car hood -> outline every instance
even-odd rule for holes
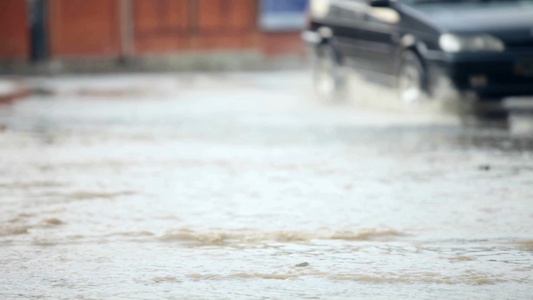
[[[423,3],[408,5],[410,9],[427,23],[431,24],[441,32],[462,33],[466,34],[477,33],[487,33],[495,35],[505,40],[530,39],[533,41],[533,1],[529,2],[496,2],[488,3],[479,2],[475,3],[469,2],[444,2]]]

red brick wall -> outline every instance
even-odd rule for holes
[[[155,53],[170,53],[180,51],[201,51],[235,49],[256,49],[272,56],[289,53],[304,54],[304,48],[300,38],[300,32],[263,33],[258,27],[258,21],[259,0],[133,0],[134,35],[135,53],[139,55]]]
[[[273,33],[262,33],[257,25],[259,0],[132,0],[133,26],[133,43],[135,55],[166,53],[173,53],[181,51],[204,51],[234,49],[256,49],[270,55],[276,55],[286,53],[303,53],[303,47],[299,37],[299,32]],[[120,0],[49,0],[48,5],[48,22],[49,54],[53,58],[118,57],[121,53]],[[29,55],[30,39],[29,35],[26,0],[0,0],[0,58],[16,58],[27,59]]]
[[[135,46],[137,54],[166,52],[201,50],[250,48],[256,46],[257,29],[256,22],[257,0],[134,0],[133,5]]]
[[[261,34],[261,40],[260,47],[263,52],[268,56],[274,56],[284,54],[293,54],[304,55],[305,51],[304,44],[301,38],[301,32],[278,32],[276,33],[265,33]]]
[[[30,41],[27,14],[27,10],[26,1],[20,0],[0,0],[0,59],[24,59],[28,58],[29,54]]]
[[[133,0],[133,14],[134,42],[136,54],[150,53],[169,52],[182,50],[190,48],[190,43],[188,35],[189,13],[188,0]]]
[[[52,57],[75,57],[98,56],[115,56],[120,54],[120,35],[119,0],[53,0],[49,2],[49,32],[50,52]]]

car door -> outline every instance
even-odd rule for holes
[[[331,28],[333,32],[334,42],[341,54],[345,65],[358,68],[368,68],[368,62],[365,62],[365,50],[361,43],[365,42],[362,40],[365,18],[365,14],[367,7],[365,0],[331,0],[328,24]]]
[[[395,45],[394,39],[399,20],[399,14],[391,8],[371,8],[366,0],[333,0],[331,4],[330,12],[332,28],[336,43],[344,59],[344,63],[357,69],[387,73],[393,72],[393,61]]]

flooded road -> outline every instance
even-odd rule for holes
[[[0,172],[0,299],[508,299],[533,299],[533,134],[522,128],[517,135],[513,130],[462,127],[455,120],[442,116],[365,107],[356,103],[326,104],[313,100],[307,73],[299,72],[245,74],[131,75],[31,79],[53,95],[34,97],[0,109]]]

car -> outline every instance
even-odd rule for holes
[[[386,78],[377,82],[395,84],[399,100],[409,103],[428,101],[447,101],[451,98],[464,102],[475,103],[480,107],[484,104],[500,104],[504,98],[514,96],[533,96],[533,0],[310,0],[309,23],[302,36],[314,58],[315,85],[320,96],[327,98],[336,98],[346,85],[345,68],[354,69],[367,78]]]

